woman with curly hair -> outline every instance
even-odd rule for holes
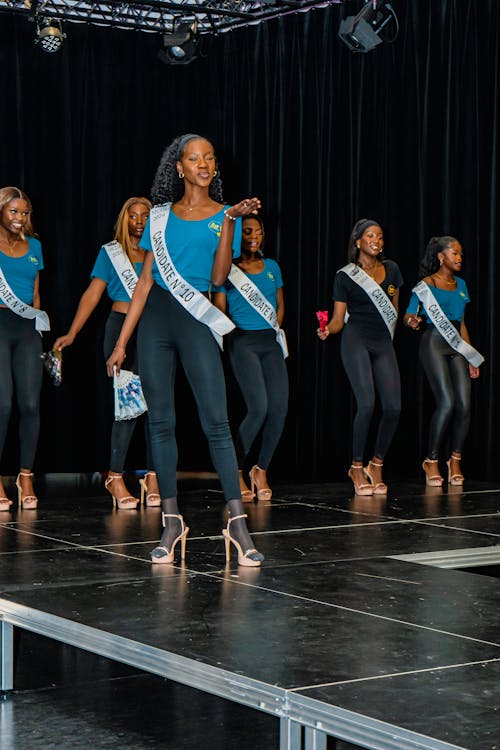
[[[140,278],[114,352],[108,360],[108,374],[125,361],[125,347],[140,318],[138,341],[141,380],[148,407],[153,459],[157,471],[162,502],[164,530],[159,544],[151,553],[152,562],[158,564],[173,562],[176,544],[181,541],[181,555],[184,556],[188,529],[178,508],[176,479],[177,449],[175,434],[174,382],[177,357],[181,361],[196,400],[201,423],[208,440],[212,460],[219,476],[227,505],[228,523],[224,531],[227,559],[231,543],[236,547],[239,565],[259,566],[264,558],[255,548],[248,533],[241,498],[235,453],[227,417],[225,383],[218,345],[233,325],[208,299],[211,285],[222,285],[229,274],[234,248],[239,252],[241,234],[240,217],[256,213],[260,206],[258,198],[249,198],[232,206],[224,205],[220,178],[213,146],[207,139],[196,134],[187,134],[175,139],[163,154],[152,188],[153,207],[141,243],[147,252]]]
[[[236,447],[240,479],[240,487],[243,500],[252,501],[257,494],[257,500],[271,500],[272,494],[267,477],[267,470],[279,442],[286,420],[288,401],[288,376],[285,361],[287,355],[286,346],[283,351],[279,342],[282,335],[281,325],[284,317],[284,304],[283,285],[280,267],[275,261],[263,256],[264,227],[260,217],[250,216],[242,219],[242,240],[240,257],[236,259],[228,281],[215,294],[214,302],[224,313],[229,307],[229,315],[237,327],[227,338],[226,347],[233,371],[247,408],[247,412],[238,429]],[[262,431],[257,464],[249,471],[250,490],[244,481],[243,472],[247,457],[258,435]]]
[[[112,302],[111,310],[106,323],[104,341],[104,354],[105,360],[111,355],[130,304],[130,300],[143,264],[145,253],[139,245],[151,208],[150,200],[142,197],[131,197],[124,202],[116,221],[114,241],[101,247],[91,274],[91,282],[83,294],[68,332],[56,340],[53,348],[59,351],[72,344],[106,291]],[[113,499],[113,504],[119,509],[136,509],[140,500],[131,495],[123,479],[124,464],[137,419],[112,422],[110,468],[105,484]],[[147,506],[160,506],[160,500],[156,475],[152,468],[148,434],[146,434],[147,458],[148,471],[145,478],[141,480],[141,497]],[[127,344],[128,368],[137,373],[136,339],[135,335]]]
[[[479,365],[485,360],[471,345],[464,317],[465,308],[470,300],[466,284],[457,274],[461,269],[463,256],[462,247],[456,238],[449,236],[431,238],[421,261],[419,274],[421,281],[414,289],[404,319],[406,325],[416,331],[423,322],[426,326],[420,341],[419,358],[434,396],[435,407],[430,424],[428,453],[422,464],[427,486],[441,486],[444,480],[439,470],[439,452],[447,427],[451,420],[451,453],[448,462],[448,483],[452,485],[462,485],[464,481],[460,466],[463,446],[469,428],[471,380],[479,377]]]
[[[392,339],[398,315],[399,288],[404,283],[397,263],[383,258],[384,241],[382,227],[372,219],[361,219],[353,226],[348,247],[348,264],[336,273],[333,290],[334,309],[332,318],[324,330],[318,329],[317,334],[322,340],[342,330],[341,353],[342,361],[357,402],[357,409],[353,426],[353,454],[349,475],[357,495],[387,494],[387,487],[382,478],[383,461],[397,427],[401,407],[400,378]],[[379,396],[382,412],[376,438],[373,457],[363,469],[363,461],[366,441],[375,404],[375,391]]]
[[[32,470],[38,441],[40,425],[40,394],[42,379],[42,342],[40,332],[49,329],[48,317],[40,308],[39,273],[44,267],[41,245],[34,232],[31,220],[32,206],[28,197],[20,188],[8,186],[0,189],[0,429],[0,457],[3,452],[15,389],[19,415],[20,470],[16,482],[20,509],[36,509],[38,501],[33,488],[33,475]],[[7,497],[0,479],[0,511],[8,511],[12,503]]]

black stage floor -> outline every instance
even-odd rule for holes
[[[278,485],[272,502],[246,505],[255,542],[267,559],[261,570],[225,566],[221,496],[212,480],[182,483],[182,509],[190,529],[185,565],[150,566],[149,553],[159,537],[160,510],[114,511],[99,486],[53,481],[44,488],[38,511],[0,513],[0,617],[14,625],[14,690],[3,693],[0,702],[1,750],[48,748],[192,749],[231,748],[266,750],[276,748],[403,748],[493,750],[500,748],[500,644],[496,566],[500,566],[500,486],[472,481],[452,493],[414,484],[393,484],[388,498],[353,498],[348,484]],[[3,631],[4,688],[9,679],[5,664],[7,631]]]

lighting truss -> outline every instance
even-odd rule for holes
[[[123,2],[119,0],[109,0],[105,2],[90,2],[83,0],[0,0],[0,11],[20,14],[33,18],[41,15],[55,20],[89,24],[124,29],[132,29],[155,33],[173,33],[180,23],[196,21],[198,34],[211,34],[228,31],[240,27],[258,24],[291,13],[303,12],[341,3],[345,0],[323,0],[319,2],[292,0],[210,0],[206,3],[199,0],[136,0],[132,2]]]

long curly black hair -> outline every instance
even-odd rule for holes
[[[352,230],[348,243],[348,250],[347,254],[348,262],[357,264],[359,257],[359,249],[357,246],[357,242],[362,236],[368,227],[372,226],[376,226],[380,227],[380,223],[375,220],[363,218],[358,220],[355,224]],[[376,258],[381,261],[385,258],[382,250]]]
[[[181,199],[184,193],[184,180],[179,177],[176,165],[183,154],[185,145],[190,141],[196,139],[209,140],[203,136],[191,133],[176,137],[163,153],[155,175],[151,191],[151,195],[153,206],[167,202],[175,202]],[[217,174],[212,181],[209,188],[209,196],[217,202],[224,204],[222,186],[218,164],[216,160]]]
[[[420,262],[419,271],[419,278],[421,279],[437,272],[440,266],[440,262],[437,256],[439,252],[443,252],[445,250],[453,243],[458,242],[457,238],[450,236],[443,236],[441,237],[432,237],[429,241],[423,256]]]

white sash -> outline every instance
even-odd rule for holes
[[[50,331],[50,323],[47,313],[42,310],[33,307],[25,303],[16,296],[12,290],[0,267],[0,296],[4,304],[8,306],[14,313],[26,319],[35,319],[35,327],[38,332],[46,331]]]
[[[191,315],[204,324],[208,326],[221,349],[223,348],[223,336],[235,328],[233,322],[210,302],[203,294],[188,283],[177,271],[168,252],[165,239],[165,231],[171,206],[170,202],[153,208],[150,213],[150,228],[151,242],[156,263],[163,281],[168,289],[175,298]]]
[[[381,316],[388,329],[392,340],[394,335],[398,314],[390,299],[379,285],[358,265],[351,263],[339,270],[348,276],[365,291],[371,301]]]
[[[137,274],[133,265],[120,244],[116,241],[112,241],[104,246],[115,271],[123,286],[129,298],[131,299],[138,280]]]
[[[450,346],[464,357],[473,366],[478,367],[485,361],[483,356],[461,337],[459,333],[449,320],[439,305],[429,286],[422,280],[412,290],[421,302],[428,317],[437,330]]]
[[[240,268],[233,264],[228,277],[230,281],[237,290],[258,314],[267,322],[269,326],[275,330],[276,335],[276,339],[282,350],[284,359],[288,357],[288,349],[284,330],[280,328],[278,323],[275,309],[258,288]]]

